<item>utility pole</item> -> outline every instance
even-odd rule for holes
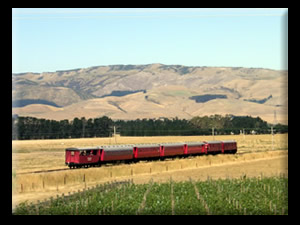
[[[213,141],[214,139],[214,127],[212,127],[212,131]]]
[[[272,143],[272,150],[274,150],[274,138],[273,125],[271,127]]]
[[[116,127],[114,125],[114,131],[115,143],[116,145]]]
[[[83,118],[81,118],[82,122],[82,138],[86,137],[85,136],[85,128],[86,124],[86,120],[83,116]]]
[[[276,109],[275,107],[274,114],[274,119],[273,123],[271,127],[272,142],[272,150],[274,150],[274,131],[273,126],[276,126],[277,122]]]

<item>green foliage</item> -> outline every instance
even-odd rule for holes
[[[217,215],[284,215],[288,215],[288,178],[279,177],[263,178],[248,178],[244,177],[240,179],[212,180],[209,179],[204,182],[198,181],[176,182],[139,184],[125,184],[111,188],[101,188],[84,192],[85,193],[76,194],[67,200],[60,198],[54,200],[49,204],[44,206],[40,205],[28,205],[26,202],[18,205],[14,213],[24,215],[30,214],[53,215],[59,214],[68,215],[96,215],[100,214],[111,215],[126,215],[143,214],[150,215],[154,214],[169,215],[173,214],[186,215],[204,215],[208,214]]]
[[[114,123],[111,119],[105,116],[104,117],[86,120],[84,116],[80,119],[75,117],[73,121],[64,120],[58,121],[53,120],[39,119],[31,117],[24,117],[12,118],[12,123],[13,133],[12,138],[15,139],[25,140],[26,139],[49,139],[70,138],[93,137],[108,137],[110,133],[110,126]]]
[[[111,135],[113,131],[111,127],[116,126],[119,133],[123,136],[164,136],[168,135],[177,136],[206,135],[211,135],[213,127],[216,134],[238,134],[243,130],[248,134],[254,131],[257,133],[270,133],[270,128],[268,124],[259,117],[255,118],[248,116],[244,117],[240,117],[229,115],[224,116],[218,115],[211,115],[213,116],[195,117],[190,120],[174,118],[172,119],[165,118],[157,119],[139,119],[126,121],[122,120],[113,121],[108,117],[104,116],[99,118],[92,119],[80,118],[75,118],[71,121],[65,120],[57,121],[53,120],[39,119],[31,117],[12,117],[12,139],[47,139],[70,138],[97,137],[107,137]],[[288,132],[288,126],[279,124],[274,127],[274,132]]]

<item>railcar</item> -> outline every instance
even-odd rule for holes
[[[188,142],[187,144],[186,142],[186,147],[185,154],[189,155],[202,154],[207,154],[207,147],[208,145],[206,143],[202,142]]]
[[[133,145],[114,145],[112,146],[102,146],[101,149],[101,162],[118,161],[125,160],[129,160],[133,159]]]
[[[189,155],[206,154],[231,153],[235,154],[237,151],[237,145],[236,141],[232,140],[227,140],[225,141],[211,141],[179,143],[153,144],[124,145],[100,146],[96,147],[76,148],[67,148],[65,158],[65,164],[71,168],[85,167],[92,166],[99,166],[104,163],[109,163],[119,161],[129,161],[143,159],[150,159],[159,158],[163,159],[167,157],[184,156]]]
[[[210,154],[210,153],[213,154],[222,153],[222,142],[220,141],[209,141],[205,142],[207,145],[207,153]]]
[[[231,153],[235,154],[237,151],[237,145],[236,141],[232,140],[225,140],[227,141],[222,141],[222,153]]]
[[[134,154],[134,158],[136,159],[147,158],[156,158],[160,157],[161,153],[161,146],[158,144],[138,144],[140,145],[135,145],[133,149]]]
[[[65,163],[65,164],[69,166],[71,168],[86,167],[91,165],[95,165],[99,164],[100,160],[100,149],[97,147],[89,147],[85,148],[67,148],[66,151],[65,158],[66,156]]]
[[[161,144],[161,152],[160,157],[173,156],[177,156],[184,155],[185,151],[185,144],[183,143],[170,143],[166,144]]]

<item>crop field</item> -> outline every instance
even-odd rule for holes
[[[172,176],[174,181],[186,181],[189,175],[196,180],[206,180],[209,175],[214,179],[230,177],[235,179],[245,173],[249,177],[257,177],[263,175],[268,177],[273,176],[287,175],[288,169],[287,156],[288,158],[288,134],[277,134],[273,136],[273,145],[271,135],[252,135],[208,136],[177,136],[155,137],[127,137],[107,138],[71,139],[51,140],[42,140],[12,141],[12,195],[13,207],[27,200],[30,202],[39,200],[43,200],[59,194],[71,192],[90,187],[110,181],[124,179],[134,179],[136,184],[148,183],[152,177],[157,183],[164,182]],[[86,169],[86,168],[71,170],[66,167],[64,163],[65,157],[65,148],[72,147],[82,147],[115,144],[156,143],[213,140],[228,140],[233,139],[237,141],[238,149],[238,153],[243,153],[245,154],[227,155],[219,155],[197,156],[161,161],[141,161],[137,163],[110,165]],[[48,170],[54,170],[51,172],[45,172]],[[40,173],[32,173],[38,171]]]
[[[175,182],[171,179],[167,182],[163,183],[159,183],[151,181],[145,184],[134,184],[132,182],[116,186],[104,185],[94,189],[73,195],[69,198],[62,197],[52,200],[48,205],[30,205],[26,203],[20,204],[16,209],[14,214],[57,215],[55,214],[74,215],[176,215],[288,215],[288,178],[283,176],[277,177],[261,178],[248,178],[245,176],[238,179],[225,179],[198,181],[190,179],[184,182]]]
[[[105,138],[93,138],[71,139],[38,140],[22,140],[12,141],[12,168],[16,173],[29,172],[38,170],[42,170],[62,168],[66,168],[64,163],[65,161],[65,149],[72,147],[81,147],[120,144],[158,143],[183,142],[191,141],[230,140],[235,139],[237,142],[238,148],[238,152],[262,152],[274,150],[288,150],[288,134],[277,134],[272,137],[271,135],[234,135],[210,136],[167,136],[145,137],[127,137]]]

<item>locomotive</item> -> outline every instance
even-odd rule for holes
[[[67,148],[65,152],[65,164],[71,168],[77,168],[95,166],[101,166],[101,164],[112,163],[120,161],[131,162],[141,160],[163,159],[167,158],[181,156],[191,156],[209,154],[224,154],[228,153],[235,154],[237,151],[237,143],[233,140],[227,140],[225,141],[211,141],[195,142],[175,143],[155,144],[115,145],[91,147],[79,148]]]

